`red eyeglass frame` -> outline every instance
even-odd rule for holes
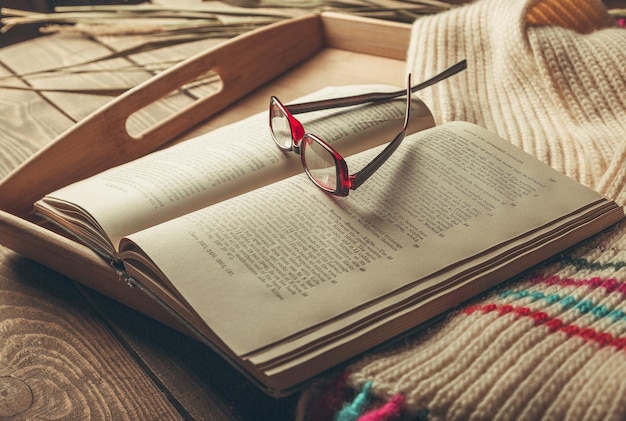
[[[369,163],[361,170],[351,175],[348,172],[348,168],[344,158],[329,144],[314,134],[305,133],[303,126],[277,98],[273,96],[270,107],[277,106],[287,118],[292,136],[292,150],[300,156],[303,167],[309,177],[319,188],[328,193],[340,196],[347,196],[350,189],[354,190],[369,178],[389,157],[397,148],[405,136],[410,116],[411,88],[411,75],[409,74],[405,93],[407,97],[403,128],[386,147]],[[312,172],[306,158],[306,149],[314,143],[321,146],[332,156],[336,173],[336,181],[335,188],[322,184]],[[293,139],[300,139],[297,143]]]
[[[321,189],[329,193],[341,196],[347,196],[350,189],[356,189],[374,173],[388,158],[397,148],[405,136],[410,115],[410,99],[411,93],[423,89],[466,69],[467,65],[466,60],[462,60],[454,65],[428,80],[411,87],[411,74],[408,75],[407,89],[390,92],[378,92],[297,104],[283,105],[277,97],[272,96],[270,100],[270,131],[278,147],[284,150],[291,150],[301,156],[302,164],[310,179]],[[293,114],[357,105],[367,103],[381,102],[395,98],[402,95],[408,95],[403,128],[379,155],[361,170],[349,176],[347,165],[343,157],[333,148],[329,144],[313,134],[307,134],[301,122],[295,118]],[[302,143],[305,139],[310,143],[315,142],[325,148],[331,155],[335,163],[337,184],[336,189],[331,189],[319,183],[309,170],[304,153],[301,153]],[[291,147],[284,146],[277,140],[272,123],[273,106],[277,106],[286,117],[288,121],[291,134]]]

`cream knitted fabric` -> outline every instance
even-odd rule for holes
[[[299,410],[311,419],[370,420],[413,419],[444,420],[626,420],[626,223],[621,224],[559,256],[557,260],[523,279],[504,283],[499,289],[461,309],[428,332],[384,353],[371,353],[349,367],[343,376],[325,378],[304,393]],[[488,128],[571,177],[626,206],[626,30],[615,27],[600,0],[480,0],[472,4],[414,22],[407,67],[419,81],[466,57],[468,70],[424,91],[420,96],[428,104],[438,121],[468,120]]]
[[[625,171],[621,164],[626,161],[626,47],[624,30],[616,26],[599,0],[531,0],[521,1],[484,0],[443,14],[418,20],[414,25],[408,54],[407,67],[418,81],[463,58],[469,60],[467,71],[420,94],[439,122],[454,120],[472,121],[489,129],[569,176],[615,199],[621,204],[626,204]]]

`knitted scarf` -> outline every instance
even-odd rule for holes
[[[518,280],[503,280],[502,286],[454,311],[435,326],[387,350],[367,354],[338,375],[327,375],[303,392],[298,409],[298,418],[310,420],[359,420],[364,421],[405,419],[442,420],[626,420],[626,223],[622,223],[559,255],[557,259]],[[553,167],[624,206],[626,202],[626,31],[612,20],[600,0],[480,0],[438,15],[421,18],[414,22],[406,66],[419,81],[466,57],[468,70],[420,93],[439,123],[454,120],[472,121],[489,129]]]

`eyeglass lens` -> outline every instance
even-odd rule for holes
[[[305,135],[301,147],[302,161],[306,171],[314,182],[321,188],[330,192],[335,192],[338,188],[338,178],[336,161],[332,153],[323,144],[311,135]]]
[[[271,130],[274,140],[281,149],[291,149],[293,142],[291,128],[288,117],[279,105],[272,99],[270,118],[270,122]]]

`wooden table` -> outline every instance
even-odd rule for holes
[[[202,420],[292,419],[297,396],[275,399],[263,393],[208,349],[189,338],[19,255],[0,245],[0,420],[42,419],[97,420],[193,419]],[[89,60],[136,44],[139,40],[134,38],[93,40],[74,35],[54,35],[34,39],[0,49],[0,77],[15,74],[23,76],[1,80],[0,85],[9,85],[26,89],[0,89],[0,177],[4,177],[28,157],[76,122],[114,97],[110,96],[50,91],[44,89],[126,87],[132,86],[151,76],[150,71],[88,73],[68,76],[36,78],[25,74],[31,72]],[[223,40],[206,40],[160,52],[133,56],[135,64],[167,58],[182,58]],[[173,95],[159,109],[148,112],[135,123],[139,127],[160,112],[176,108],[207,87]],[[87,67],[118,67],[129,63],[125,58]]]

